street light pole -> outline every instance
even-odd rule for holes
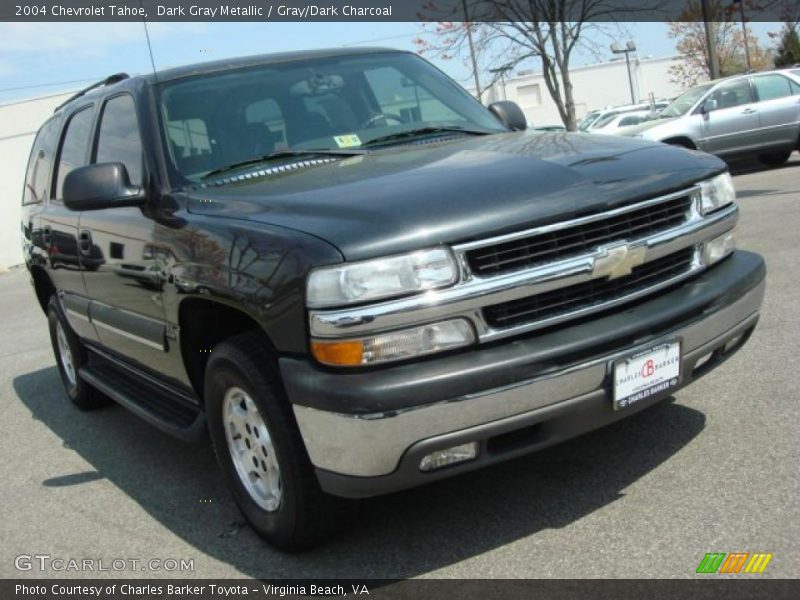
[[[616,43],[612,44],[610,48],[613,53],[618,54],[624,53],[625,55],[626,64],[631,100],[631,104],[636,104],[636,96],[634,90],[632,73],[630,63],[630,54],[636,51],[636,47],[634,41],[628,41],[625,48],[620,47],[620,45]]]
[[[711,81],[720,77],[720,70],[718,57],[716,47],[716,31],[713,25],[710,21],[710,13],[709,0],[701,0],[701,10],[705,29],[707,50],[709,74]]]
[[[489,72],[495,74],[499,75],[500,80],[503,94],[503,100],[507,100],[507,96],[505,78],[506,73],[512,69],[513,65],[509,63],[500,67],[492,69],[489,69]]]

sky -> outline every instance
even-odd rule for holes
[[[0,104],[81,88],[113,73],[126,72],[132,75],[152,70],[143,23],[36,23],[0,22]],[[180,23],[152,22],[148,24],[156,69],[244,55],[328,47],[375,45],[416,51],[414,40],[425,33],[418,23]],[[620,42],[631,39],[636,43],[639,57],[674,55],[676,40],[668,39],[666,23],[627,23]],[[433,56],[426,57],[462,84],[469,85],[469,70],[459,59],[440,60]],[[772,44],[766,33],[780,31],[781,23],[752,23],[751,28],[765,47]],[[574,66],[597,62],[597,57],[584,53],[574,56]],[[613,57],[609,51],[599,57],[603,61]],[[518,68],[536,68],[534,63]]]

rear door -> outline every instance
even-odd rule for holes
[[[798,129],[800,122],[800,85],[781,74],[771,73],[760,75],[754,75],[752,79],[754,88],[758,102],[761,133],[760,139],[763,146],[778,146],[794,148],[798,141]]]
[[[745,77],[720,84],[708,97],[716,101],[717,108],[702,115],[703,147],[705,151],[720,155],[743,153],[757,147],[760,142],[758,107],[755,101],[749,79]]]
[[[79,227],[79,236],[87,240],[103,259],[97,262],[92,255],[81,255],[87,292],[92,301],[91,317],[103,346],[131,361],[156,370],[164,360],[165,344],[165,323],[161,292],[164,281],[158,252],[153,243],[155,224],[154,220],[146,216],[141,207],[115,207],[82,212]],[[143,151],[134,98],[129,93],[121,93],[105,100],[100,108],[93,163],[119,162],[125,165],[132,185],[142,185],[144,181]]]
[[[96,341],[97,335],[89,320],[89,303],[81,271],[80,251],[82,247],[92,255],[94,265],[102,264],[103,256],[98,251],[79,239],[78,225],[80,213],[66,208],[62,201],[64,180],[69,172],[88,163],[89,158],[90,138],[95,111],[95,105],[90,103],[78,108],[69,115],[62,130],[49,201],[46,208],[41,214],[41,238],[47,254],[48,273],[59,294],[68,322],[79,336]]]

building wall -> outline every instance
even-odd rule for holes
[[[575,68],[570,70],[577,116],[579,120],[590,110],[631,103],[631,95],[625,59]],[[556,105],[551,98],[541,72],[507,79],[504,86],[499,82],[484,94],[484,103],[504,99],[515,101],[524,111],[530,124],[535,126],[556,125],[562,124]],[[677,56],[661,58],[631,59],[631,76],[635,102],[646,102],[651,92],[657,99],[673,97],[682,91],[683,87],[670,81],[669,67],[681,58]]]
[[[52,113],[54,108],[69,97],[69,92],[10,104],[0,105],[0,192],[0,269],[22,263],[21,238],[21,200],[25,173],[31,147],[37,130]]]

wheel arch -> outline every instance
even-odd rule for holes
[[[48,308],[49,298],[57,293],[57,291],[49,276],[44,268],[40,266],[31,266],[30,271],[36,296],[43,313],[47,314]]]
[[[677,136],[672,136],[661,141],[666,144],[679,146],[690,149],[697,150],[698,148],[697,144],[689,137],[684,135]]]
[[[204,380],[207,363],[213,349],[220,343],[239,334],[250,332],[258,332],[266,342],[273,355],[277,360],[277,352],[269,337],[257,320],[243,309],[210,299],[190,297],[181,301],[178,308],[178,320],[180,335],[180,348],[185,369],[192,386],[199,398],[203,399]]]

